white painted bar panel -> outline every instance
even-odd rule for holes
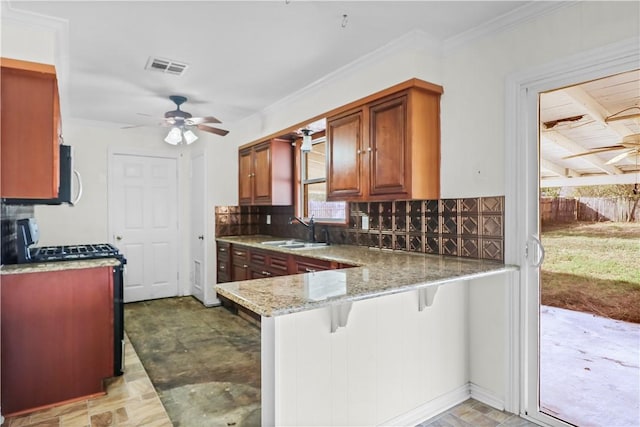
[[[507,335],[507,287],[509,283],[509,278],[506,274],[488,278],[476,279],[469,289],[469,316],[470,320],[469,337],[470,365],[470,382],[504,402],[505,396],[506,374],[506,345],[509,339]],[[485,402],[491,404],[496,402]]]
[[[330,332],[330,308],[326,307],[275,317],[276,362],[275,367],[275,425],[312,426],[376,425],[404,414],[436,398],[466,386],[469,380],[467,359],[468,321],[467,315],[468,285],[462,281],[441,286],[432,305],[422,311],[418,311],[418,290],[354,302],[346,327]]]

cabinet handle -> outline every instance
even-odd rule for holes
[[[221,269],[219,270],[225,270],[225,266],[223,265],[222,264],[219,268]]]
[[[241,252],[235,251],[234,254],[238,256],[240,256],[244,254]]]
[[[311,273],[315,273],[316,271],[315,269],[307,268],[305,268],[305,271]]]
[[[226,248],[219,248],[219,251],[222,252],[226,252]]]
[[[266,271],[262,271],[261,273],[266,276],[270,276],[271,274],[270,272]]]
[[[362,150],[358,149],[357,152],[357,154],[361,154],[362,152]]]
[[[368,147],[367,151],[370,152],[372,151],[372,148],[370,147]]]
[[[242,268],[243,267],[244,268],[248,268],[248,265],[247,264],[243,264]]]

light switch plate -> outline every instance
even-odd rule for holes
[[[366,215],[362,215],[362,230],[368,230],[369,228],[369,217]]]
[[[272,215],[268,214],[266,216],[266,224],[269,225],[271,224],[271,216]]]

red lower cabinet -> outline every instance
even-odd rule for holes
[[[94,268],[17,274],[5,274],[0,276],[1,338],[1,406],[4,415],[15,415],[36,409],[103,393],[103,379],[113,376],[113,272],[111,267]]]

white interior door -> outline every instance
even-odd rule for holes
[[[129,302],[174,296],[178,295],[178,214],[177,183],[177,160],[173,158],[123,154],[112,154],[109,172],[111,187],[109,194],[109,204],[113,242],[123,253],[127,260],[124,281],[124,301]]]
[[[192,294],[202,302],[206,303],[206,237],[205,196],[206,198],[205,185],[205,165],[204,153],[194,154],[191,160],[191,226],[190,242],[191,250],[191,265],[190,269],[191,287]]]

